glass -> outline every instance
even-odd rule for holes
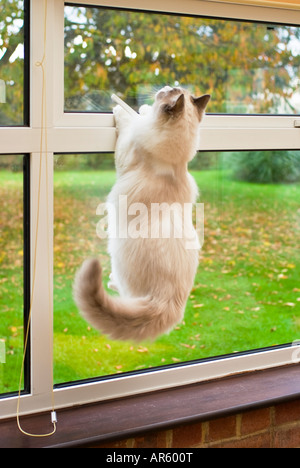
[[[115,181],[115,172],[112,154],[98,154],[56,155],[54,182],[55,197],[54,282],[54,378],[56,384],[89,378],[117,374],[251,350],[289,343],[300,338],[300,258],[299,245],[300,223],[300,151],[253,151],[249,152],[200,152],[190,165],[190,170],[198,184],[204,209],[204,242],[194,286],[190,294],[183,321],[168,335],[161,336],[154,342],[135,343],[114,341],[94,330],[79,314],[73,300],[72,287],[76,271],[87,257],[98,257],[103,265],[105,287],[109,280],[110,264],[106,239],[97,236],[97,227],[101,217],[96,213],[98,205],[104,201]]]
[[[0,126],[19,126],[27,124],[26,107],[26,102],[28,98],[28,92],[25,88],[26,77],[24,57],[25,30],[24,12],[26,4],[26,0],[1,0],[0,5]]]
[[[0,394],[18,391],[23,353],[24,308],[26,301],[24,294],[24,283],[29,280],[24,275],[24,261],[26,257],[24,250],[24,194],[23,165],[27,163],[23,155],[0,155],[0,187],[1,209],[0,232]]]
[[[156,91],[164,85],[188,87],[196,96],[207,93],[213,95],[208,108],[208,113],[243,114],[300,114],[300,27],[249,22],[120,10],[106,8],[69,6],[65,6],[65,112],[108,112],[112,110],[111,94],[116,93],[136,110],[142,104],[151,102]]]

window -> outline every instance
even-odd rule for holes
[[[0,364],[0,394],[14,392],[19,389],[19,379],[23,353],[23,340],[24,328],[28,311],[28,296],[27,292],[29,271],[23,267],[29,264],[28,251],[29,234],[28,229],[28,200],[28,157],[20,155],[0,155],[0,179],[1,205],[0,242],[1,246],[0,267],[0,309],[1,313],[0,330],[2,349]],[[27,378],[22,388],[28,384]],[[29,355],[27,355],[27,367]]]
[[[197,95],[206,92],[213,94],[209,109],[209,113],[244,114],[300,114],[299,52],[300,48],[300,28],[273,24],[141,12],[125,11],[118,12],[114,9],[65,6],[65,111],[108,112],[112,105],[110,97],[112,93],[117,93],[135,108],[151,100],[152,93],[167,83],[171,86],[186,86]]]
[[[244,152],[202,152],[192,161],[190,169],[198,185],[205,213],[204,239],[197,276],[186,309],[184,320],[169,334],[154,341],[139,344],[116,342],[97,332],[79,316],[73,299],[72,286],[76,271],[87,257],[100,257],[104,272],[104,284],[109,282],[110,264],[104,232],[97,236],[97,225],[105,217],[97,215],[99,204],[103,203],[116,179],[112,154],[92,154],[56,155],[54,184],[55,204],[54,256],[55,274],[54,303],[54,381],[58,383],[146,369],[274,346],[296,341],[300,331],[298,296],[300,256],[298,251],[299,227],[298,201],[300,194],[300,151],[248,151]]]
[[[24,92],[27,87],[28,72],[27,61],[27,43],[28,39],[27,28],[27,2],[24,0],[7,0],[1,2],[0,11],[1,20],[0,27],[0,122],[0,126],[24,125],[28,124],[28,93]]]
[[[98,376],[103,374],[102,367],[107,368],[107,373],[111,373],[108,369],[101,356],[103,351],[109,352],[111,346],[103,336],[99,343],[99,333],[95,332],[79,315],[73,299],[73,287],[74,277],[84,258],[101,256],[105,270],[109,273],[109,260],[106,248],[106,241],[97,237],[96,228],[100,219],[96,213],[98,205],[103,202],[114,182],[115,178],[113,154],[63,154],[54,156],[54,383],[60,383]],[[112,362],[111,367],[117,372]],[[120,343],[119,350],[123,348]]]
[[[1,164],[0,176],[11,182],[0,186],[5,199],[13,200],[1,229],[1,242],[5,242],[3,253],[14,255],[15,263],[3,272],[4,261],[0,269],[1,312],[6,319],[0,323],[0,398],[1,418],[15,416],[17,383],[21,362],[23,332],[33,271],[36,275],[30,331],[30,360],[28,354],[20,408],[22,414],[50,409],[53,389],[57,408],[113,398],[215,378],[234,373],[293,363],[299,332],[299,255],[297,245],[299,237],[299,59],[299,11],[227,5],[200,1],[150,0],[145,11],[133,0],[16,1],[5,1],[5,8],[15,8],[0,26],[19,51],[8,67],[18,67],[20,79],[11,86],[1,71],[1,62],[7,54],[1,44],[0,77],[5,83],[6,103],[0,103]],[[114,182],[112,166],[116,135],[109,96],[114,91],[134,107],[150,99],[154,90],[164,84],[171,69],[172,84],[191,85],[195,92],[216,92],[201,129],[201,150],[190,167],[202,191],[205,217],[205,236],[198,275],[188,303],[185,323],[153,344],[143,343],[139,347],[107,341],[81,319],[72,301],[72,284],[76,269],[88,255],[100,255],[108,273],[109,263],[104,241],[95,234],[100,218],[96,210]],[[183,54],[189,47],[197,64],[201,56],[204,60],[196,70],[182,62],[175,40],[184,41]],[[149,28],[140,29],[141,19],[157,28],[156,36],[147,37]],[[216,62],[225,57],[232,66],[225,75]],[[25,153],[25,179],[15,166],[21,167]],[[28,53],[29,2],[30,6],[30,63]],[[171,35],[162,45],[159,40],[167,30]],[[15,237],[7,234],[14,219]],[[2,300],[9,285],[11,300]],[[20,20],[25,10],[24,36]],[[18,336],[13,336],[11,326],[17,328]],[[138,78],[132,63],[141,71]],[[238,56],[236,50],[242,46],[243,53]],[[28,291],[24,300],[20,290]],[[24,59],[20,49],[24,43]]]

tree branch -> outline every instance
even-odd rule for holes
[[[18,32],[18,33],[14,35],[10,38],[8,47],[6,51],[0,61],[0,68],[8,64],[10,57],[12,56],[16,49],[19,44],[24,42],[24,33],[23,35],[24,26],[22,26]]]

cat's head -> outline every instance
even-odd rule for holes
[[[202,120],[207,105],[210,99],[210,95],[206,94],[200,97],[194,97],[187,90],[177,87],[173,88],[166,86],[156,94],[155,99],[154,108],[159,117],[163,120],[171,123],[177,121],[180,117],[182,118],[186,117],[199,122]]]
[[[134,138],[138,147],[143,147],[146,154],[154,160],[169,164],[176,165],[190,161],[195,156],[196,152],[199,148],[199,125],[205,112],[205,109],[210,99],[210,95],[204,95],[197,98],[193,96],[186,90],[178,87],[174,88],[166,86],[156,93],[154,105],[150,106],[145,105],[140,109],[140,113],[143,118],[134,120]]]

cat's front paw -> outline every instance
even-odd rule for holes
[[[113,108],[113,114],[114,114],[117,131],[119,132],[120,129],[130,123],[130,115],[119,105],[118,105]]]
[[[117,117],[123,113],[124,112],[125,112],[123,108],[119,105],[117,105],[113,107],[113,114]]]
[[[118,105],[113,108],[113,113],[115,117],[117,123],[121,120],[127,120],[128,118],[128,113],[119,105]]]
[[[150,106],[146,104],[145,104],[141,106],[139,110],[140,115],[145,115],[149,113],[151,109],[151,106]]]

